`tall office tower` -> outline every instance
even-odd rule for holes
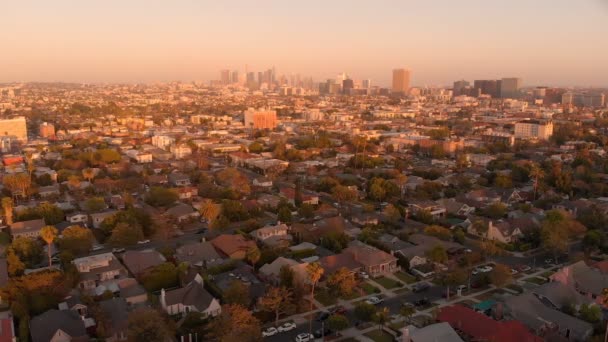
[[[367,89],[371,88],[371,80],[369,79],[366,79],[362,80],[361,86],[363,89]]]
[[[231,78],[231,83],[239,83],[239,72],[235,70],[236,71],[232,71]]]
[[[481,94],[485,95],[489,95],[494,98],[500,98],[501,80],[474,80],[474,87],[475,91]]]
[[[461,81],[457,81],[453,82],[453,96],[465,95],[465,91],[470,85],[470,83],[468,81],[464,80],[459,80]]]
[[[257,75],[258,80],[258,84],[260,84],[260,86],[263,82],[264,84],[264,73],[262,72],[258,72]]]
[[[342,81],[342,93],[345,95],[349,95],[351,91],[351,89],[354,89],[354,81],[351,79],[346,79]]]
[[[410,86],[410,70],[404,69],[394,69],[392,79],[392,91],[395,93],[408,94]]]
[[[519,92],[522,82],[522,78],[502,78],[500,88],[500,98],[510,98],[514,99],[519,97]]]
[[[47,138],[55,136],[55,127],[54,125],[47,122],[43,122],[39,127],[39,136],[43,138]]]
[[[277,125],[277,118],[275,110],[265,110],[263,109],[257,110],[250,108],[244,112],[244,124],[246,128],[261,129],[274,129]]]
[[[224,85],[226,85],[230,83],[230,70],[224,69],[225,70],[221,70],[220,75],[221,73],[220,77],[221,83]]]
[[[24,116],[19,116],[9,119],[0,119],[0,136],[10,137],[24,143],[28,141],[27,131],[26,120]]]
[[[253,72],[248,72],[247,75],[247,79],[246,77],[247,84],[254,83],[255,83],[255,73]]]

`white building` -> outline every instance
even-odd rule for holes
[[[547,140],[552,136],[553,132],[553,122],[549,120],[535,120],[529,119],[515,123],[515,138],[522,139],[534,139]]]
[[[175,139],[171,137],[163,135],[156,135],[152,137],[152,145],[163,149],[170,145],[174,143]]]

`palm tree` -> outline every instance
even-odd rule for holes
[[[5,197],[3,198],[2,199],[2,207],[4,211],[4,215],[6,220],[6,225],[11,225],[13,222],[13,200],[9,197]]]
[[[536,200],[536,196],[539,184],[539,182],[543,177],[544,179],[544,171],[538,166],[539,165],[534,163],[531,168],[529,174],[530,177],[534,179],[534,200]]]
[[[307,264],[306,269],[311,286],[310,312],[313,310],[314,294],[316,284],[318,283],[324,272],[324,270],[318,262]],[[309,322],[309,333],[313,332],[312,331],[312,315],[310,315]]]
[[[57,230],[54,226],[46,226],[41,229],[40,234],[41,238],[47,243],[49,268],[50,268],[52,263],[51,256],[51,245],[55,239],[57,235],[58,231]]]
[[[245,256],[246,260],[250,262],[252,266],[252,267],[255,271],[255,265],[259,260],[261,258],[261,254],[260,251],[257,246],[251,246],[247,251]]]
[[[379,324],[379,330],[382,330],[385,324],[389,321],[390,311],[388,307],[383,307],[375,313],[374,317],[374,321]]]

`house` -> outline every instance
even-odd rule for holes
[[[301,199],[303,204],[318,205],[319,203],[319,196],[316,194],[309,191],[304,191],[304,189],[301,193]],[[279,195],[287,200],[291,204],[295,204],[295,199],[296,193],[295,188],[287,187],[281,187]]]
[[[110,210],[105,212],[95,213],[91,214],[91,220],[94,228],[100,228],[101,224],[105,219],[113,216],[119,212],[116,210]]]
[[[544,340],[531,333],[521,322],[515,321],[497,321],[483,314],[462,305],[456,304],[440,308],[436,318],[438,322],[442,322],[449,323],[451,327],[459,331],[465,336],[465,340],[478,341],[509,342],[515,341],[522,342],[541,342]]]
[[[53,185],[47,186],[43,186],[39,188],[38,189],[38,194],[43,198],[45,198],[55,196],[59,196],[60,194],[60,190],[59,185],[55,184]]]
[[[40,234],[40,230],[46,225],[44,219],[35,219],[33,220],[15,222],[10,225],[10,231],[13,239],[18,237],[37,238]]]
[[[234,235],[222,234],[215,238],[216,239],[211,240],[211,244],[220,252],[228,257],[232,259],[236,259],[240,260],[245,259],[247,251],[252,248],[257,247],[255,242],[250,240],[246,240],[243,236],[239,235]]]
[[[475,207],[469,206],[468,204],[460,202],[453,198],[445,198],[437,201],[437,203],[445,208],[447,213],[452,215],[461,216],[467,216],[475,211]]]
[[[150,269],[165,262],[166,262],[166,258],[161,254],[155,250],[151,249],[147,249],[145,250],[130,250],[123,253],[122,258],[123,263],[128,270],[135,276],[140,276]]]
[[[105,341],[109,342],[122,341],[127,341],[128,325],[128,305],[125,299],[121,298],[113,298],[99,302],[99,307],[106,322],[98,322],[98,324],[103,324],[105,336],[106,336]]]
[[[559,282],[574,289],[581,294],[589,298],[598,304],[603,305],[602,300],[603,289],[608,288],[608,273],[604,272],[600,269],[588,266],[584,261],[580,261],[562,268],[549,277],[553,281]]]
[[[446,342],[464,342],[453,328],[447,322],[431,324],[422,328],[417,328],[411,325],[407,326],[403,331],[402,340],[410,342],[425,342],[429,341]]]
[[[118,279],[126,277],[127,271],[112,253],[105,253],[74,259],[72,262],[80,274],[78,286],[83,291],[99,295],[104,293],[107,289],[113,292],[118,292]]]
[[[215,317],[221,313],[221,307],[219,301],[210,294],[204,289],[202,276],[198,275],[185,287],[169,291],[161,290],[160,301],[162,308],[170,315],[185,315],[191,312],[198,312],[202,314],[206,317]]]
[[[80,296],[71,295],[63,299],[63,302],[59,303],[58,306],[59,310],[71,310],[76,312],[82,317],[87,317],[89,312],[88,310],[88,306],[81,301]]]
[[[280,281],[280,272],[283,267],[286,267],[292,270],[294,275],[294,279],[302,284],[308,283],[308,275],[306,269],[307,263],[300,263],[292,259],[281,257],[279,257],[271,263],[263,265],[259,270],[258,273],[262,279],[268,282],[273,284],[278,285]]]
[[[272,226],[271,225],[260,228],[253,231],[250,234],[253,238],[261,242],[266,245],[270,246],[279,247],[288,247],[291,243],[292,237],[289,233],[289,229],[287,225],[279,223],[279,224]]]
[[[514,242],[523,235],[522,231],[516,226],[511,224],[506,221],[500,220],[495,223],[489,220],[489,224],[487,234],[486,234],[488,239],[498,241],[504,243],[510,243]]]
[[[446,208],[442,206],[442,205],[430,200],[413,200],[408,204],[408,208],[412,214],[416,215],[422,212],[427,212],[432,215],[433,219],[438,219],[444,217],[446,213]]]
[[[89,339],[86,330],[84,321],[78,313],[70,310],[59,310],[53,309],[33,318],[30,322],[30,333],[32,342],[54,342],[77,341],[88,341]]]
[[[373,213],[358,213],[351,216],[351,222],[361,227],[369,225],[377,225],[380,221],[377,214]]]
[[[66,221],[72,224],[81,224],[79,223],[86,224],[88,221],[88,215],[84,213],[78,212],[77,212],[66,215]]]
[[[199,217],[200,213],[197,211],[190,205],[182,203],[180,203],[175,206],[171,208],[166,211],[166,215],[171,217],[175,219],[179,222],[182,222]]]
[[[138,283],[136,279],[132,278],[124,278],[118,280],[118,286],[121,299],[122,297],[126,301],[129,306],[141,304],[146,303],[148,299],[147,291]]]
[[[195,266],[205,268],[221,264],[225,261],[218,253],[211,242],[204,241],[199,243],[188,243],[177,248],[174,257],[180,263],[185,262],[192,266]]]
[[[295,223],[292,226],[291,231],[293,235],[302,241],[317,243],[321,238],[330,234],[337,234],[344,233],[347,224],[342,216],[333,216],[335,217],[326,218],[315,222],[311,224]]]
[[[174,189],[177,193],[180,200],[188,200],[193,198],[197,196],[198,194],[198,190],[196,187],[186,186],[184,187],[179,187]]]
[[[266,177],[257,177],[259,178],[255,178],[252,183],[253,185],[254,186],[262,188],[270,188],[274,185],[273,184],[272,180]]]
[[[549,336],[556,333],[571,341],[587,341],[593,333],[593,326],[589,323],[565,313],[558,308],[553,307],[552,303],[542,299],[537,294],[527,292],[517,296],[512,296],[505,299],[504,305],[506,314],[524,324],[535,333],[541,336]]]
[[[373,277],[379,276],[385,273],[393,273],[400,269],[397,263],[397,258],[381,250],[358,241],[353,241],[350,246],[346,248],[339,254],[327,256],[320,259],[320,262],[324,269],[326,274],[330,274],[336,271],[340,268],[345,267],[354,272],[361,270]]]
[[[188,186],[191,184],[189,176],[182,173],[176,172],[169,174],[168,178],[169,182],[171,185],[180,187],[183,186]]]

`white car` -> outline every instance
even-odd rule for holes
[[[481,272],[486,273],[490,272],[494,269],[492,268],[494,267],[487,265],[480,268],[480,270]]]
[[[270,327],[262,331],[263,338],[264,337],[269,337],[275,335],[279,332],[275,327]]]
[[[137,242],[137,244],[145,244],[150,243],[150,240],[148,239],[144,240],[142,240]]]
[[[475,275],[476,275],[481,272],[480,269],[479,269],[476,268],[472,270],[472,274]]]
[[[512,276],[513,275],[520,273],[516,270],[512,268],[510,272],[511,272]]]
[[[113,248],[112,253],[124,253],[125,251],[125,249],[123,248]]]
[[[296,327],[295,323],[291,322],[287,322],[282,325],[278,327],[278,331],[281,332],[286,332],[295,329]]]
[[[94,245],[91,250],[94,251],[98,251],[104,249],[104,247],[99,245]]]
[[[300,333],[302,334],[298,334],[295,339],[296,342],[307,342],[312,341],[314,340],[314,336],[312,334],[306,333]]]
[[[383,299],[374,296],[369,298],[365,301],[366,304],[377,305],[383,302]]]
[[[358,276],[363,279],[368,279],[369,277],[369,275],[365,272],[360,272],[359,271]]]

